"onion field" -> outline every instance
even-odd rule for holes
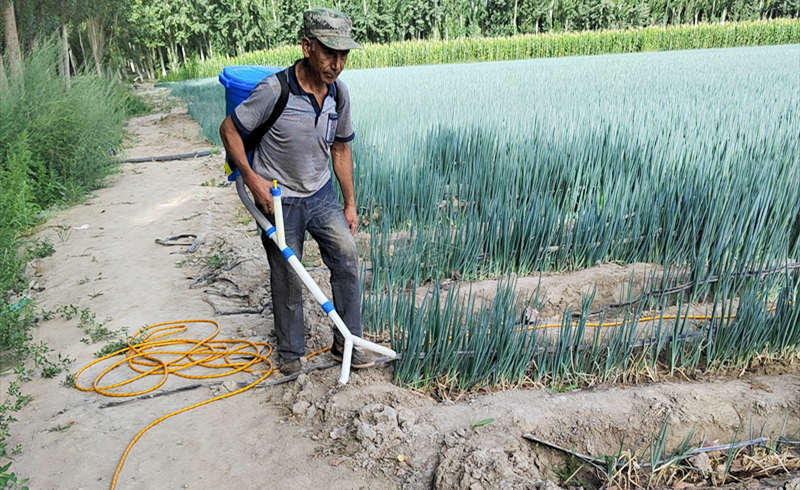
[[[765,361],[796,359],[800,340],[800,242],[800,45],[629,54],[344,71],[342,78],[350,87],[356,136],[353,144],[357,201],[370,246],[364,253],[364,331],[390,341],[403,358],[394,365],[396,382],[416,387],[459,390],[527,381],[556,385],[625,381],[668,374],[749,368]],[[518,298],[513,277],[578,270],[607,262],[652,264],[655,271],[645,287],[629,288],[629,301],[615,308],[594,309],[591,296],[563,312],[557,332],[544,335],[541,322],[525,314],[540,298]],[[493,303],[478,305],[468,291],[470,280],[503,277]],[[617,326],[592,327],[614,319]],[[445,280],[454,280],[446,291],[439,285]],[[687,316],[700,309],[706,318]]]

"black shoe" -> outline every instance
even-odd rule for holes
[[[279,369],[280,373],[285,376],[289,376],[299,372],[302,370],[302,367],[300,359],[292,359],[290,360],[282,361]]]
[[[366,354],[355,346],[352,351],[351,360],[351,368],[360,369],[372,367],[376,364],[373,358]],[[341,363],[343,359],[343,346],[339,346],[334,343],[330,352],[333,358]]]

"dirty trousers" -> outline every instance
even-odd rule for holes
[[[358,273],[358,260],[355,240],[345,219],[342,207],[332,187],[332,182],[328,181],[321,189],[311,196],[304,198],[285,197],[281,199],[286,243],[301,261],[303,256],[303,244],[306,231],[315,239],[319,246],[322,260],[331,272],[330,278],[334,307],[352,334],[360,337],[362,333],[361,327],[360,288]],[[269,262],[275,330],[278,341],[278,352],[283,360],[297,359],[305,355],[305,331],[302,298],[302,292],[305,286],[283,256],[278,247],[262,229],[261,238]],[[343,339],[337,328],[331,324],[335,343],[343,345]],[[274,215],[267,215],[268,219],[274,224]]]

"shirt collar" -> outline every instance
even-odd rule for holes
[[[296,66],[304,60],[302,59],[297,59],[293,65],[288,68],[288,79],[290,91],[293,95],[309,96],[313,97],[313,95],[303,89],[299,83],[296,73]],[[327,96],[336,97],[336,83],[328,84],[328,91]]]

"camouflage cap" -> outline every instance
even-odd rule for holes
[[[349,16],[341,12],[327,8],[312,8],[304,11],[303,15],[305,36],[316,39],[323,44],[331,49],[340,50],[361,49],[361,46],[352,39],[352,22]]]

